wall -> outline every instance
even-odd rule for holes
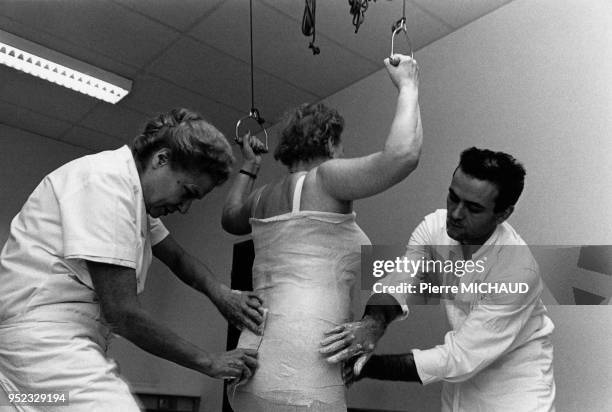
[[[404,243],[425,214],[444,206],[446,189],[461,150],[473,145],[510,152],[525,164],[528,172],[526,189],[510,222],[529,243],[556,245],[612,244],[612,193],[609,183],[612,179],[612,140],[609,136],[612,124],[612,5],[605,0],[517,0],[419,51],[416,56],[422,69],[421,100],[425,140],[422,160],[416,172],[392,190],[356,204],[359,222],[375,244]],[[550,314],[557,327],[554,337],[558,411],[606,410],[612,394],[611,307],[550,306]],[[6,238],[9,222],[44,174],[71,159],[87,153],[80,149],[0,125],[0,201],[0,241]],[[219,351],[225,348],[226,324],[210,302],[178,282],[160,265],[153,265],[143,304],[182,336],[206,349]],[[395,93],[384,69],[325,100],[340,110],[346,118],[345,147],[348,156],[362,155],[381,148],[394,110]],[[118,339],[111,349],[122,365],[123,372],[137,389],[179,394],[202,394],[202,411],[218,411],[221,404],[221,383],[149,355]],[[220,227],[220,209],[228,186],[212,192],[204,201],[194,205],[188,216],[173,216],[164,220],[175,236],[187,249],[204,260],[221,279],[229,283],[232,244],[242,239],[224,234]],[[407,410],[438,410],[439,385],[425,387],[369,381],[356,384],[349,394],[351,406]],[[397,352],[414,347],[429,347],[441,341],[446,325],[439,308],[419,308],[408,322],[395,324],[381,343],[380,350]],[[283,170],[268,159],[257,182],[261,183],[276,176]]]
[[[62,143],[0,124],[0,242],[3,246],[8,236],[10,223],[30,194],[48,172],[77,157],[88,154],[84,149]]]

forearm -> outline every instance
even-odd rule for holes
[[[422,383],[417,370],[412,353],[407,354],[385,355],[374,355],[368,360],[361,373],[360,377],[383,380],[417,382]]]
[[[223,211],[224,225],[226,216],[234,209],[242,207],[252,190],[254,185],[255,178],[254,177],[244,173],[238,173],[235,177],[225,202]],[[244,170],[246,172],[256,176],[258,173],[260,166],[256,161],[245,161],[240,170]]]
[[[144,350],[152,354],[180,365],[206,374],[210,367],[210,357],[207,352],[181,338],[164,325],[156,320],[147,312],[139,307],[119,313],[111,324],[113,332],[123,337]]]
[[[216,305],[224,289],[229,290],[227,286],[217,279],[211,270],[205,265],[187,252],[183,250],[182,257],[176,260],[173,266],[170,267],[173,273],[186,284],[196,290],[204,294]]]
[[[382,293],[372,294],[367,303],[364,313],[364,318],[367,317],[374,319],[384,328],[396,318],[402,314],[402,310],[396,299],[391,295]]]

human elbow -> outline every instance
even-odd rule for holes
[[[405,150],[394,153],[392,157],[391,162],[396,165],[396,178],[399,182],[402,180],[416,169],[418,165],[420,157],[420,150]]]
[[[239,235],[243,234],[243,231],[239,230],[239,229],[235,223],[234,219],[224,214],[222,217],[222,222],[221,220],[222,228],[228,233],[234,235]]]
[[[413,142],[410,144],[399,144],[386,146],[384,151],[391,159],[395,164],[402,165],[406,169],[414,170],[417,166],[421,155],[421,146],[420,142]]]
[[[231,219],[228,218],[225,213],[222,216],[221,223],[223,230],[231,234],[234,234],[233,231],[231,220]]]
[[[419,163],[420,157],[420,150],[416,151],[410,151],[403,155],[403,162],[405,166],[406,169],[410,172],[414,171],[417,167]]]
[[[114,333],[121,336],[126,337],[133,328],[134,321],[138,318],[137,313],[138,308],[133,308],[119,306],[112,308],[103,308],[103,314],[105,323],[111,330]]]

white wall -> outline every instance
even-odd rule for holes
[[[403,244],[424,215],[445,205],[445,194],[460,151],[472,145],[510,152],[525,164],[528,173],[526,189],[510,222],[529,243],[566,245],[589,244],[612,244],[612,161],[612,80],[612,3],[605,0],[516,0],[416,53],[422,71],[421,98],[425,141],[422,160],[415,174],[389,192],[357,203],[358,221],[376,244]],[[549,307],[557,328],[554,337],[558,411],[608,410],[612,392],[611,307]],[[0,125],[0,242],[6,239],[9,222],[44,174],[85,152],[80,149]],[[209,302],[171,277],[161,265],[154,265],[143,299],[145,306],[181,335],[206,349],[219,351],[225,348],[226,324]],[[346,117],[345,147],[348,155],[361,155],[381,148],[394,110],[395,92],[383,70],[326,99]],[[220,411],[221,383],[148,355],[125,342],[117,341],[112,352],[122,363],[123,372],[137,388],[167,393],[202,394],[202,410]],[[229,283],[232,244],[240,239],[224,234],[218,221],[227,186],[212,192],[204,201],[194,205],[188,216],[172,216],[165,220],[175,237],[189,250],[203,259],[224,280]],[[350,392],[351,405],[403,410],[437,410],[439,385],[425,387],[369,381],[357,384]],[[398,351],[440,343],[446,324],[438,308],[419,308],[410,321],[394,325],[380,346],[383,351]],[[277,175],[282,168],[268,162],[261,171],[260,183]]]
[[[50,171],[75,158],[89,153],[83,149],[62,143],[0,124],[0,244],[4,245],[9,233],[9,227],[13,217],[18,213],[26,199],[46,174]]]
[[[461,151],[472,145],[510,152],[525,164],[527,171],[526,188],[511,222],[530,244],[553,244],[610,243],[612,216],[612,193],[609,182],[612,175],[612,114],[612,5],[609,1],[549,0],[517,0],[507,5],[419,51],[416,56],[422,70],[420,98],[425,135],[422,159],[416,172],[394,190],[359,203],[367,232],[379,243],[396,241],[417,224],[422,216],[433,208],[444,206],[447,187]],[[346,119],[345,148],[349,155],[379,149],[387,132],[394,105],[393,88],[383,70],[327,99],[329,103],[341,109]],[[396,228],[368,218],[380,213],[380,206],[390,204],[399,206],[384,211],[389,221],[405,223]]]

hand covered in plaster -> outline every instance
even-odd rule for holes
[[[258,292],[250,292],[234,290],[224,287],[221,292],[221,297],[217,300],[216,305],[223,316],[233,325],[240,330],[247,328],[256,334],[262,335],[262,326],[264,311],[263,305],[263,300],[261,296]]]
[[[325,338],[321,342],[322,347],[320,351],[326,358],[328,362],[333,363],[344,362],[353,365],[353,373],[355,377],[358,377],[363,367],[374,351],[377,343],[384,333],[386,328],[384,323],[367,315],[360,321],[347,323],[340,325],[325,332]]]

